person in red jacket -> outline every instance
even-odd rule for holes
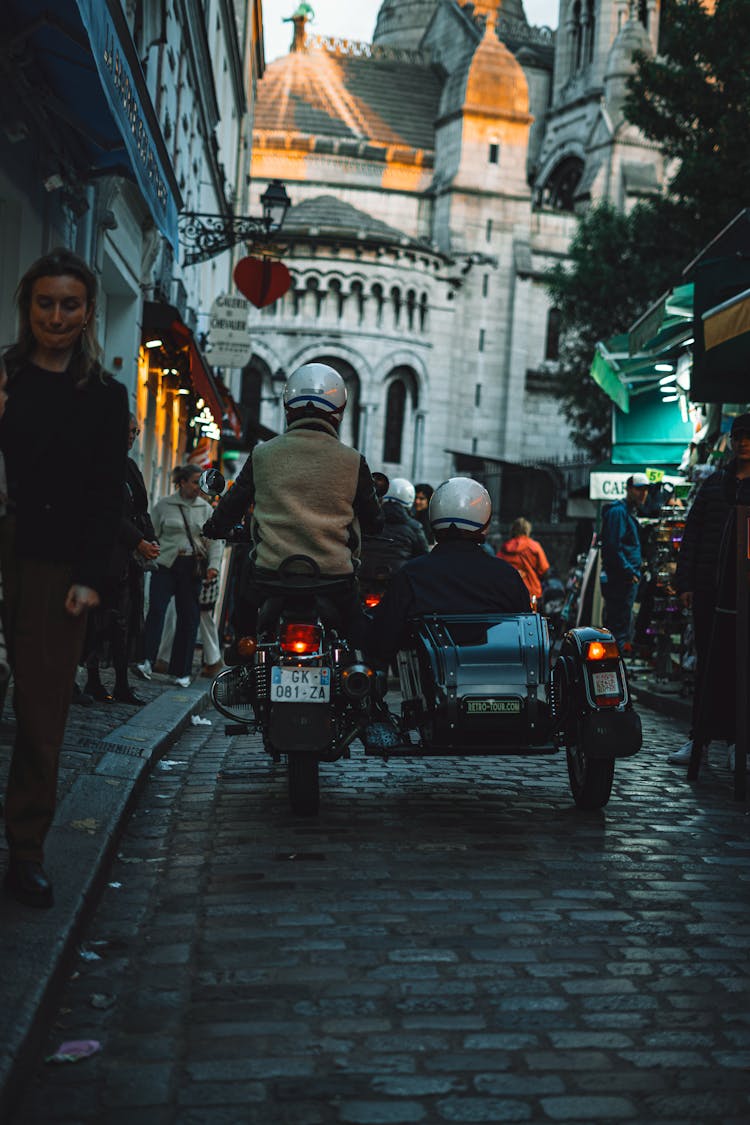
[[[550,565],[541,544],[529,537],[533,525],[522,516],[513,521],[511,528],[511,536],[497,552],[497,556],[511,564],[520,574],[532,600],[532,605],[536,608],[542,593],[541,579],[549,572]]]

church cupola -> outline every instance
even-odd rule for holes
[[[496,11],[488,12],[483,37],[474,54],[467,75],[463,110],[522,120],[529,122],[529,99],[527,79],[523,70],[510,50],[499,40],[495,29]]]
[[[384,0],[378,13],[373,40],[373,45],[386,46],[394,48],[417,49],[440,0]]]

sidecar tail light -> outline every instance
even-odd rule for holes
[[[322,640],[322,630],[318,625],[296,623],[284,625],[281,631],[280,646],[283,652],[299,655],[310,655],[319,651]]]
[[[613,659],[619,659],[619,650],[615,641],[593,641],[588,643],[585,655],[586,661],[599,661]]]

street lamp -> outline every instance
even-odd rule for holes
[[[214,214],[199,212],[184,212],[179,219],[180,240],[186,251],[183,258],[183,265],[188,266],[207,260],[230,248],[239,242],[254,243],[262,242],[281,229],[291,202],[283,183],[277,179],[271,181],[261,197],[262,217],[246,216],[235,216],[230,209],[224,214]]]
[[[268,233],[278,231],[282,226],[291,202],[283,184],[280,180],[276,179],[271,181],[266,190],[260,198],[263,212],[263,219]]]

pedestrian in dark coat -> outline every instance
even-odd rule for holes
[[[131,688],[128,681],[128,663],[140,657],[141,635],[143,631],[144,575],[146,566],[155,568],[160,549],[148,509],[148,496],[142,474],[135,461],[128,456],[124,492],[124,505],[118,538],[112,557],[105,595],[101,605],[90,614],[86,660],[88,676],[84,692],[96,700],[108,702],[113,700],[139,706],[143,701]],[[99,671],[101,661],[105,658],[107,646],[115,674],[115,684],[111,695],[102,683]],[[130,415],[128,445],[131,450],[139,432],[136,417]]]
[[[55,812],[58,759],[84,636],[87,611],[99,604],[120,524],[126,460],[128,408],[126,390],[102,370],[94,329],[96,278],[85,262],[67,250],[59,249],[34,262],[18,286],[19,336],[5,357],[8,371],[8,406],[0,427],[0,445],[6,461],[9,513],[3,524],[2,556],[17,726],[5,801],[5,831],[11,855],[4,889],[25,903],[45,907],[53,905],[52,885],[43,868],[44,842]],[[52,460],[65,466],[65,473],[51,472]]]
[[[692,611],[693,633],[696,661],[691,730],[688,740],[666,759],[673,764],[687,763],[690,758],[693,736],[698,720],[717,595],[720,545],[731,506],[724,494],[725,476],[734,472],[732,463],[725,469],[718,469],[705,479],[695,496],[687,515],[679,552],[675,577],[675,586],[683,608]]]

